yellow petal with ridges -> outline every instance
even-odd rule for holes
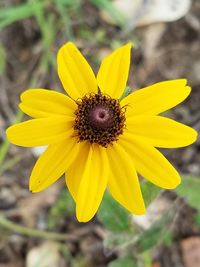
[[[66,139],[72,135],[73,129],[73,122],[71,117],[63,116],[54,116],[54,117],[34,119],[19,123],[9,127],[6,131],[7,139],[12,143],[16,145],[27,147],[37,146],[41,146],[60,142],[62,140]]]
[[[90,149],[90,144],[87,142],[80,142],[80,148],[79,153],[73,163],[69,168],[65,175],[65,178],[68,189],[72,196],[75,202],[76,202],[79,187],[84,169],[87,161]]]
[[[113,98],[117,98],[118,99],[122,96],[123,92],[125,89],[128,78],[128,76],[130,65],[130,54],[132,45],[133,44],[129,43],[117,49],[103,60],[100,67],[99,72],[98,70],[97,81],[98,85],[103,93],[107,94]]]
[[[197,136],[197,132],[193,129],[183,124],[177,122],[173,120],[159,116],[134,116],[126,119],[126,130],[128,135],[132,135],[133,140],[135,135],[137,138],[141,138],[153,146],[157,147],[168,148],[174,148],[183,147],[191,144],[196,141]]]
[[[71,138],[57,144],[51,145],[47,148],[45,152],[40,156],[35,165],[32,172],[30,179],[29,188],[30,186],[30,191],[35,192],[39,192],[45,189],[58,180],[67,170],[74,160],[79,151],[79,144],[76,139]]]
[[[63,94],[58,92],[45,89],[29,89],[22,93],[20,98],[22,102],[19,106],[22,111],[26,114],[32,117],[37,118],[46,117],[54,115],[65,115],[69,116],[74,117],[74,111],[76,110],[77,106],[75,102],[70,98],[67,96]]]
[[[105,148],[95,145],[90,147],[89,155],[86,162],[84,172],[83,170],[81,181],[79,187],[77,198],[76,207],[76,212],[77,218],[79,222],[86,222],[90,220],[95,214],[99,206],[103,196],[105,189],[106,189],[109,171],[108,160]]]
[[[81,53],[77,48],[72,42],[68,42],[59,49],[57,57],[57,62],[58,74],[64,88],[69,95],[75,100],[82,97],[87,94],[93,92],[97,93],[97,85],[95,76],[91,68]]]
[[[180,184],[181,180],[179,174],[175,169],[163,155],[156,149],[143,140],[142,141],[132,136],[125,134],[118,141],[122,147],[123,146],[126,151],[132,159],[137,172],[141,174],[145,178],[156,185],[162,188],[167,189],[172,189],[176,187]]]
[[[135,214],[140,215],[145,213],[145,207],[136,171],[134,167],[133,161],[130,157],[125,151],[119,144],[116,143],[112,146],[108,147],[107,151],[109,160],[110,161],[111,175],[109,176],[108,185],[109,190],[113,197],[122,205],[131,212]]]
[[[189,95],[191,91],[190,87],[186,86],[187,80],[183,79],[179,79],[177,80],[173,80],[161,82],[155,84],[142,89],[137,90],[126,97],[121,101],[121,106],[126,106],[126,117],[132,116],[139,115],[156,115],[165,111],[177,105],[183,101]]]

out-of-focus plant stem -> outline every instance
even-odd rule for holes
[[[6,139],[5,140],[1,146],[0,149],[0,175],[2,172],[2,167],[3,169],[2,165],[8,152],[10,146],[10,142]],[[17,114],[16,115],[15,119],[14,119],[13,123],[17,123],[21,121],[23,117],[23,113],[19,110]]]
[[[50,240],[63,241],[72,241],[72,242],[77,240],[77,236],[72,234],[63,234],[52,232],[44,231],[27,227],[19,225],[13,222],[1,215],[0,216],[0,227],[13,232],[19,234],[31,237],[46,239]]]

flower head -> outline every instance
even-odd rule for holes
[[[110,55],[104,59],[96,77],[85,59],[73,43],[69,42],[59,49],[57,60],[58,64],[58,74],[65,90],[67,95],[44,89],[31,89],[22,93],[20,107],[22,111],[34,119],[11,126],[7,130],[7,137],[14,144],[27,147],[48,145],[47,149],[38,159],[33,169],[30,179],[30,191],[37,192],[44,190],[65,174],[67,186],[76,203],[76,213],[79,221],[86,222],[94,216],[99,206],[106,188],[118,202],[131,212],[137,214],[145,214],[145,207],[138,178],[138,173],[153,183],[160,187],[167,189],[175,188],[180,182],[179,174],[163,155],[156,148],[173,148],[186,146],[194,142],[197,136],[196,131],[189,127],[167,118],[158,115],[183,101],[189,94],[191,89],[186,84],[186,79],[173,80],[161,82],[136,91],[120,100],[127,82],[130,62],[131,43],[129,43],[117,49]]]

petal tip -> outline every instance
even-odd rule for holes
[[[32,194],[39,192],[37,191],[36,191],[31,188],[29,188],[30,193],[34,193]]]
[[[86,210],[81,209],[77,200],[76,209],[76,217],[79,222],[84,223],[85,223],[91,220],[95,215],[95,213],[93,212],[91,212],[85,209]]]
[[[27,90],[26,90],[20,94],[20,98],[21,102],[25,101],[25,99],[28,91],[29,93],[30,90],[31,89]]]
[[[89,221],[90,220],[85,220],[85,219],[76,215],[76,217],[79,223],[85,223]]]
[[[85,223],[92,219],[94,217],[89,216],[91,217],[86,216],[86,214],[81,213],[77,211],[76,210],[76,215],[78,222],[83,223]]]
[[[67,42],[60,47],[58,51],[57,56],[58,58],[61,54],[62,52],[63,54],[63,50],[70,49],[75,49],[76,51],[77,48],[75,44],[73,42],[69,41],[70,42]]]
[[[133,214],[138,216],[145,215],[146,214],[146,210],[145,206],[141,207],[140,209],[132,211]]]
[[[198,135],[198,133],[195,129],[191,128],[190,127],[191,131],[190,141],[189,145],[197,141]]]
[[[184,89],[185,90],[187,97],[191,92],[191,87],[189,86],[185,86]]]
[[[174,181],[173,180],[173,184],[172,182],[168,187],[167,189],[167,187],[164,189],[173,190],[174,189],[181,184],[181,177],[178,175]]]
[[[24,102],[23,104],[22,102],[18,104],[19,109],[23,112],[24,112]]]
[[[33,183],[31,182],[29,182],[29,191],[32,193],[38,193],[44,190],[45,189],[47,188],[43,188],[40,186],[40,182],[38,179],[37,181]],[[32,179],[31,177],[30,179]]]
[[[187,79],[185,78],[181,78],[177,80],[181,82],[182,82],[183,86],[186,86],[187,82]]]
[[[134,46],[132,42],[131,41],[127,43],[128,44],[123,45],[129,49],[133,48]]]
[[[14,126],[15,125],[8,127],[5,132],[6,134],[7,139],[12,143],[13,141],[13,137],[16,135],[12,134],[12,130]]]

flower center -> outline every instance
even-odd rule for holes
[[[106,129],[112,126],[113,122],[113,116],[114,118],[112,111],[113,110],[106,106],[94,106],[89,112],[89,121],[92,127],[96,128],[97,130]]]
[[[77,110],[75,112],[76,116],[74,126],[75,131],[78,135],[79,141],[88,141],[91,143],[95,143],[100,145],[106,147],[113,142],[117,140],[119,135],[123,133],[123,131],[125,124],[125,113],[120,106],[119,101],[115,99],[113,99],[108,96],[107,96],[100,93],[96,94],[92,94],[84,96],[81,100],[77,102],[78,106]]]

